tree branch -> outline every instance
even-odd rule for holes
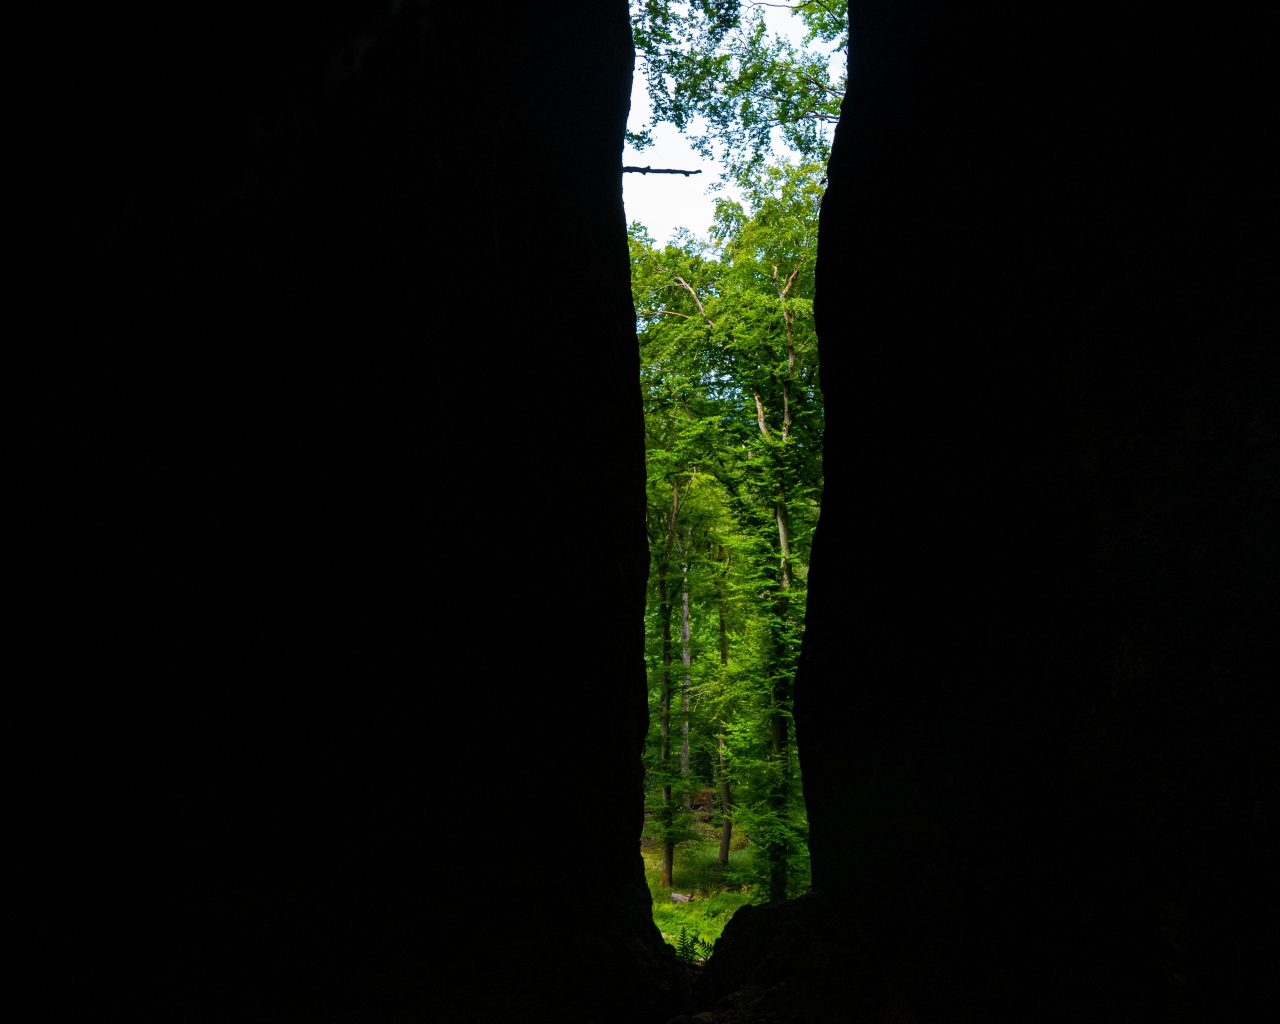
[[[808,82],[820,90],[835,98],[839,99],[843,98],[843,94],[830,86],[803,72],[797,72],[798,77]]]
[[[757,412],[757,423],[762,435],[767,439],[771,437],[767,424],[765,411],[761,396],[758,388],[752,390]]]
[[[804,257],[801,257],[788,278],[786,285],[779,292],[780,297],[784,298],[788,294],[792,287],[804,262]],[[776,269],[775,267],[775,283],[776,281]]]
[[[661,174],[677,174],[687,176],[703,173],[701,170],[689,170],[675,169],[653,168],[649,166],[642,167],[634,166],[625,166],[621,169],[623,173],[637,173],[646,174],[650,173]]]
[[[679,275],[675,275],[674,279],[690,293],[704,321],[714,330],[715,326],[706,313],[703,304],[693,288],[684,278]]]

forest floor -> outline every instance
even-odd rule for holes
[[[661,886],[660,873],[662,852],[661,843],[647,836],[641,839],[641,848],[647,882],[652,896],[654,921],[665,939],[687,958],[699,961],[719,937],[728,921],[741,906],[758,901],[753,867],[754,851],[746,840],[735,837],[731,847],[728,865],[719,865],[719,830],[710,824],[700,823],[695,827],[696,837],[678,844],[675,848],[671,887]],[[672,899],[673,895],[690,897],[687,901]]]

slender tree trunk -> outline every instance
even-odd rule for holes
[[[784,709],[787,701],[785,684],[774,684],[774,709],[771,718],[771,754],[779,774],[777,782],[770,794],[769,806],[780,819],[784,817],[789,801],[791,783],[788,724]],[[787,898],[789,845],[781,840],[769,844],[766,851],[769,867],[770,902],[779,902]]]
[[[672,887],[674,854],[673,825],[673,796],[670,781],[670,725],[672,642],[671,620],[673,608],[669,593],[669,570],[676,537],[676,529],[680,500],[679,482],[672,484],[672,504],[668,522],[668,534],[658,574],[659,614],[661,622],[660,734],[661,738],[659,757],[663,772],[663,803],[661,811],[663,851],[659,883],[666,888]]]
[[[779,480],[777,492],[775,498],[775,513],[779,537],[780,559],[780,587],[784,592],[790,589],[791,583],[791,559],[789,517],[787,511],[786,494],[781,478],[781,467],[779,467]]]
[[[792,421],[792,383],[795,371],[796,357],[794,331],[794,315],[786,304],[786,297],[795,281],[801,265],[797,264],[790,275],[785,286],[778,289],[779,297],[782,301],[787,353],[787,372],[782,381],[783,417],[781,435],[784,446],[779,454],[778,483],[775,506],[780,548],[780,583],[783,591],[789,590],[791,583],[791,561],[789,520],[787,510],[784,469],[785,443],[789,438]],[[777,279],[777,267],[774,271],[775,284]]]
[[[723,714],[718,724],[717,746],[718,753],[719,796],[721,805],[722,823],[718,863],[723,866],[728,866],[732,832],[732,810],[730,785],[725,762],[725,724]],[[729,641],[727,625],[727,597],[722,573],[718,573],[716,579],[720,662],[723,678],[729,662]],[[719,552],[722,566],[726,565],[724,551],[722,547]]]
[[[802,266],[802,262],[795,265],[784,287],[778,285],[777,267],[773,267],[775,284],[781,304],[786,338],[787,360],[787,374],[783,381],[783,412],[782,435],[784,441],[788,438],[792,422],[791,384],[795,373],[796,358],[794,328],[794,312],[786,305],[786,300]]]
[[[668,888],[672,887],[672,874],[674,854],[674,844],[671,837],[673,821],[672,792],[669,773],[670,753],[670,709],[671,697],[670,672],[672,659],[671,650],[671,621],[672,606],[667,594],[668,586],[664,571],[658,580],[659,598],[659,614],[661,621],[661,657],[662,661],[660,699],[660,732],[661,736],[659,759],[663,769],[662,806],[661,813],[663,850],[660,885]]]
[[[791,565],[784,468],[785,449],[778,452],[776,510],[780,548],[779,588],[774,610],[776,635],[774,639],[772,705],[770,724],[771,753],[777,773],[777,782],[770,795],[769,805],[780,819],[784,818],[791,799],[793,783],[790,768],[789,736],[792,682],[784,630],[790,614]],[[770,871],[770,901],[782,901],[787,896],[789,845],[783,841],[769,845],[768,852]]]
[[[800,270],[799,264],[792,270],[784,287],[778,283],[778,270],[774,268],[775,286],[782,304],[788,361],[787,371],[781,382],[782,404],[781,443],[774,450],[776,480],[775,513],[779,539],[779,587],[774,609],[776,634],[773,643],[773,666],[772,707],[770,719],[770,750],[776,773],[776,781],[769,794],[768,806],[781,821],[791,801],[793,782],[790,769],[789,726],[791,699],[791,681],[783,629],[790,612],[791,564],[790,535],[786,485],[786,445],[792,423],[792,381],[795,365],[794,331],[792,314],[786,305],[786,298]],[[787,897],[789,844],[783,839],[767,844],[765,852],[769,867],[770,902],[784,901]],[[766,438],[770,438],[763,402],[757,391],[755,398],[759,428]]]
[[[782,577],[775,607],[776,627],[779,632],[775,639],[770,736],[771,755],[777,772],[775,785],[771,790],[768,804],[780,820],[784,818],[791,799],[793,783],[790,767],[789,732],[791,700],[791,674],[787,666],[788,656],[782,630],[790,611],[788,559],[784,552]],[[789,844],[783,841],[768,844],[767,854],[770,870],[770,902],[784,901],[787,897]]]
[[[682,585],[681,600],[682,606],[681,633],[682,686],[680,707],[681,713],[681,733],[680,764],[683,787],[683,801],[686,811],[691,810],[690,761],[689,756],[691,665],[690,622],[690,603],[688,565],[686,561],[682,566]]]
[[[719,796],[722,809],[722,823],[719,848],[718,863],[722,866],[728,866],[732,837],[732,812],[730,784],[725,763],[725,735],[722,721],[718,733]]]

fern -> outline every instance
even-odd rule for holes
[[[714,942],[706,940],[695,934],[689,933],[686,927],[682,926],[674,947],[678,958],[682,962],[694,965],[703,965],[714,949]]]

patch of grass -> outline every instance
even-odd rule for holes
[[[742,878],[750,875],[750,864],[755,852],[749,847],[730,852],[730,865],[722,867],[718,862],[718,838],[692,840],[676,847],[673,868],[674,889],[660,885],[661,848],[655,843],[643,842],[642,848],[647,880],[653,901],[653,919],[668,943],[678,948],[680,937],[709,944],[718,939],[728,921],[739,907],[756,901],[757,894],[754,886],[743,884]],[[671,899],[672,891],[693,897],[690,902],[676,902]]]

